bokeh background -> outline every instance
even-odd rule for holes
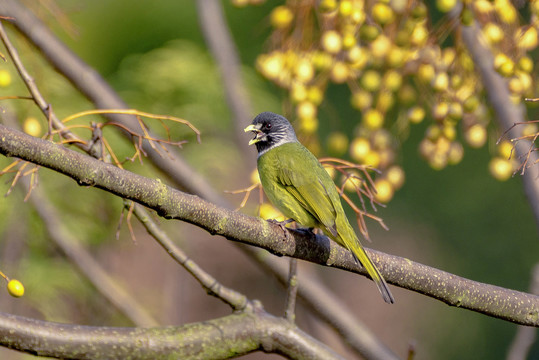
[[[230,110],[226,104],[221,76],[201,34],[196,7],[193,1],[70,0],[26,2],[74,52],[97,70],[134,109],[185,118],[203,132],[200,145],[191,133],[179,125],[170,125],[172,135],[190,140],[179,153],[233,204],[239,205],[242,196],[224,193],[249,186],[256,154],[241,152],[238,140],[249,141],[249,135],[235,134]],[[539,247],[536,225],[518,175],[503,182],[494,179],[487,168],[500,132],[492,120],[488,144],[476,150],[464,145],[464,156],[460,164],[435,171],[417,152],[427,126],[426,121],[413,128],[399,150],[396,161],[406,172],[406,182],[385,207],[378,206],[375,215],[382,217],[389,230],[382,229],[373,221],[367,222],[373,243],[367,246],[432,266],[470,279],[526,292],[530,285],[532,268],[538,261]],[[116,240],[123,201],[102,191],[78,186],[71,180],[41,168],[39,184],[61,215],[60,219],[80,244],[84,244],[107,271],[131,292],[162,325],[175,325],[205,320],[230,313],[226,306],[209,296],[134,222],[136,240],[132,240],[124,220]],[[300,262],[300,282],[302,271],[317,276],[394,352],[405,358],[409,347],[414,346],[417,359],[503,359],[518,327],[510,323],[456,308],[415,293],[392,287],[397,304],[386,306],[369,280],[339,271]],[[0,291],[1,310],[46,320],[91,325],[129,326],[133,325],[107,302],[53,244],[30,203],[24,201],[25,191],[17,187],[0,202],[0,270],[26,284],[26,296],[13,300],[5,291]],[[223,283],[263,302],[266,309],[275,314],[283,313],[285,292],[279,283],[236,249],[233,244],[187,224],[157,219],[190,256]],[[256,57],[268,49],[271,27],[268,15],[277,3],[272,1],[253,6],[237,7],[226,1],[222,4],[242,62],[243,77],[254,114],[267,110],[291,115],[286,92],[263,78],[255,69]],[[9,31],[30,73],[60,118],[89,108],[93,106],[41,59],[32,46],[9,27]],[[360,117],[352,107],[345,85],[331,85],[319,110],[320,156],[327,155],[326,138],[333,129],[349,133]],[[349,358],[354,356],[332,331],[318,321],[299,303],[298,322],[301,327]],[[45,127],[45,120],[30,103],[3,100],[0,105],[6,113],[15,112],[20,123],[33,116]],[[0,89],[0,96],[26,94],[9,61],[0,65],[12,75],[12,83]],[[120,156],[131,156],[133,148],[109,128],[105,134]],[[152,177],[161,177],[149,162],[125,164],[128,169]],[[33,357],[1,348],[1,359],[24,359]],[[5,194],[10,189],[12,177],[4,174],[0,192]],[[274,358],[278,356],[255,353],[244,359]],[[256,201],[240,211],[256,215]],[[535,345],[528,359],[539,358],[539,346]],[[537,119],[537,109],[529,108],[529,119]],[[12,160],[1,158],[2,167]]]

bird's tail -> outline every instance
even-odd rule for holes
[[[385,302],[390,304],[394,303],[394,299],[385,280],[377,268],[367,254],[358,241],[357,246],[353,246],[349,249],[352,253],[356,261],[360,263],[366,270],[369,275],[375,283],[383,298]]]
[[[385,280],[379,271],[365,251],[355,233],[350,225],[343,227],[347,230],[345,234],[338,233],[338,238],[334,239],[350,251],[351,251],[356,261],[365,268],[367,272],[377,286],[385,302],[392,304],[394,303],[394,299]]]

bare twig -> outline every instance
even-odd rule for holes
[[[218,298],[229,305],[234,311],[245,310],[247,306],[252,307],[251,302],[242,294],[219,283],[218,280],[205,271],[186,255],[151,218],[148,212],[142,206],[135,204],[133,208],[133,213],[146,229],[151,236],[165,249],[170,256],[190,273],[209,294]],[[132,202],[125,201],[125,206],[130,207]]]
[[[297,266],[297,259],[291,258],[289,261],[289,266],[288,285],[286,302],[285,307],[285,318],[293,323],[295,320],[295,307],[298,287]]]
[[[66,134],[62,131],[64,127],[53,111],[50,105],[45,101],[33,79],[26,70],[20,58],[17,50],[11,42],[3,26],[2,21],[0,21],[0,37],[10,56],[21,78],[22,79],[31,95],[32,99],[42,112],[47,119],[55,129],[59,130],[59,134],[83,149],[83,150],[88,151],[83,141],[70,132]]]

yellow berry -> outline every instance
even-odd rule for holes
[[[281,212],[268,203],[264,203],[260,205],[259,213],[261,218],[266,219],[266,220],[271,219],[280,221],[284,221],[284,217]]]
[[[380,178],[382,179],[376,179],[374,183],[374,185],[376,190],[375,199],[380,202],[382,203],[386,203],[390,201],[394,195],[394,189],[391,183],[386,179]]]
[[[27,117],[29,118],[26,118],[23,124],[23,131],[28,134],[35,137],[40,137],[42,133],[42,128],[40,123],[36,118],[32,117]]]
[[[24,293],[25,290],[23,285],[20,281],[13,279],[8,282],[7,287],[9,294],[14,297],[21,297],[25,294]]]
[[[376,104],[376,108],[380,111],[385,113],[386,112],[393,106],[395,98],[392,92],[388,91],[381,91],[378,95],[377,101]]]
[[[508,159],[510,158],[513,152],[513,143],[510,141],[505,140],[500,143],[497,150],[501,158]]]
[[[355,35],[352,33],[345,33],[343,36],[342,41],[342,45],[345,50],[351,49],[353,47],[357,44],[357,41]]]
[[[438,72],[431,81],[431,85],[435,91],[441,92],[447,90],[449,86],[449,77],[447,73],[445,72]]]
[[[352,94],[351,99],[351,105],[356,109],[360,110],[364,110],[368,108],[372,105],[372,96],[370,92],[359,89]]]
[[[342,37],[337,31],[331,30],[328,31],[324,32],[321,39],[322,46],[324,50],[331,54],[336,54],[341,51],[342,47]]]
[[[392,43],[390,39],[386,36],[382,34],[375,39],[371,42],[370,46],[371,54],[377,59],[381,59],[386,57],[392,47]]]
[[[436,103],[432,106],[432,115],[435,119],[440,121],[442,120],[448,115],[449,111],[449,104],[445,101],[441,101]]]
[[[490,44],[496,44],[502,41],[505,35],[504,32],[501,27],[494,23],[490,22],[484,25],[483,30],[482,30],[487,40]]]
[[[386,175],[387,180],[392,184],[395,189],[397,189],[401,188],[404,183],[405,179],[405,175],[404,171],[401,167],[397,165],[393,165],[387,170]]]
[[[465,100],[463,104],[463,110],[468,113],[470,113],[476,110],[478,107],[480,103],[480,101],[478,97],[474,95],[472,95]]]
[[[389,67],[394,68],[401,68],[405,62],[406,60],[406,54],[405,50],[396,45],[391,47],[391,48],[388,52],[386,58],[387,64],[388,62]]]
[[[420,47],[425,45],[429,37],[429,31],[426,27],[425,25],[418,25],[413,29],[411,34],[409,38],[410,38],[410,42],[416,46]]]
[[[530,74],[533,69],[534,64],[532,59],[528,56],[524,56],[520,58],[517,64],[518,68],[523,71]]]
[[[347,151],[348,145],[348,137],[344,133],[340,132],[333,132],[328,135],[327,142],[328,152],[335,156],[341,156]]]
[[[436,0],[436,5],[439,11],[440,10],[442,12],[448,12],[452,10],[456,5],[457,1],[455,0]]]
[[[314,76],[314,67],[312,63],[309,59],[306,58],[302,58],[298,60],[294,69],[294,73],[296,77],[296,79],[300,81],[301,82],[306,83],[312,80]]]
[[[510,2],[509,0],[495,0],[494,3],[494,7],[500,20],[508,24],[514,23],[518,17],[517,11]]]
[[[11,83],[11,74],[6,70],[0,70],[0,87],[6,87],[10,85]]]
[[[487,132],[484,126],[478,124],[474,124],[465,131],[464,136],[468,144],[472,147],[477,148],[482,147],[485,143],[487,139]]]
[[[363,120],[363,124],[369,129],[377,129],[383,126],[384,120],[382,113],[375,109],[369,109],[364,113]]]
[[[350,70],[347,64],[341,61],[336,61],[331,69],[330,75],[331,79],[333,82],[338,84],[343,83],[349,78],[350,74]]]
[[[316,106],[312,103],[308,101],[304,101],[300,103],[299,103],[296,109],[296,113],[299,118],[314,118],[317,114],[317,110]]]
[[[395,15],[393,11],[389,5],[380,1],[381,2],[376,2],[373,6],[371,10],[371,14],[374,21],[382,25],[390,23],[394,21]]]
[[[370,151],[371,149],[370,143],[367,139],[362,137],[358,137],[353,140],[350,146],[350,155],[353,160],[361,163]]]
[[[356,192],[357,189],[361,186],[362,182],[362,181],[359,177],[355,176],[349,176],[345,178],[344,186],[344,190],[348,192]]]
[[[273,9],[270,15],[270,21],[273,27],[281,29],[288,27],[293,22],[294,15],[290,8],[286,6],[282,5]]]
[[[503,76],[508,77],[512,75],[513,75],[515,66],[514,62],[506,55],[502,53],[499,53],[495,56],[494,61],[494,66],[496,70],[497,71]]]
[[[270,79],[274,79],[278,77],[281,73],[283,69],[284,63],[283,54],[279,52],[274,52],[267,55],[261,55],[258,57],[256,62],[257,68],[264,76]]]
[[[361,47],[356,45],[349,49],[348,49],[346,58],[347,60],[354,69],[362,69],[367,63],[369,59],[368,58],[368,53],[365,49]]]
[[[300,118],[299,117],[299,121],[301,130],[308,134],[313,134],[318,128],[318,119],[315,117],[308,117],[302,118],[304,117]]]
[[[365,90],[373,92],[379,89],[381,85],[382,80],[380,75],[378,71],[372,70],[368,70],[361,76],[360,83]]]
[[[380,153],[378,151],[372,150],[367,153],[362,162],[363,164],[376,168],[380,165],[381,159]]]
[[[496,179],[500,181],[504,181],[510,178],[513,172],[513,168],[512,164],[510,160],[499,157],[494,157],[496,158],[491,159],[489,163],[489,170],[492,176]]]
[[[329,12],[333,11],[337,9],[337,1],[335,0],[321,0],[319,5],[320,9],[320,11],[325,12]]]
[[[323,99],[323,92],[321,88],[317,86],[312,86],[307,88],[307,100],[316,105],[320,105],[322,103]]]
[[[461,143],[457,142],[452,142],[448,151],[447,156],[447,160],[449,164],[454,165],[458,164],[462,160],[464,153],[464,149]]]
[[[454,101],[449,104],[449,106],[448,115],[451,120],[457,121],[461,119],[463,114],[463,107],[461,103]]]
[[[341,0],[339,6],[339,14],[344,17],[348,17],[352,14],[354,6],[351,0]]]
[[[402,83],[402,77],[401,73],[396,70],[390,69],[385,74],[383,81],[384,85],[387,89],[392,91],[396,91],[401,87]]]
[[[536,48],[538,44],[538,34],[537,29],[533,26],[527,26],[518,30],[515,36],[515,41],[518,47],[527,51],[530,51]]]
[[[333,62],[331,55],[326,52],[322,51],[318,51],[313,53],[312,62],[316,69],[321,70],[321,71],[326,70],[330,68]]]
[[[435,71],[434,67],[430,64],[420,64],[417,70],[417,75],[418,77],[422,82],[429,83],[433,80],[436,74]]]
[[[259,174],[257,169],[255,169],[251,172],[250,176],[250,180],[252,184],[258,184],[260,183],[260,179]]]
[[[407,113],[407,117],[410,122],[416,124],[422,122],[425,116],[425,111],[421,106],[417,105],[409,109]]]

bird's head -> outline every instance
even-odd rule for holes
[[[272,148],[276,147],[285,143],[292,142],[296,142],[297,140],[293,127],[285,117],[271,112],[263,112],[255,117],[251,125],[250,125],[243,130],[246,132],[253,132],[256,136],[251,140],[249,141],[249,145],[255,144],[258,150],[259,156]]]

